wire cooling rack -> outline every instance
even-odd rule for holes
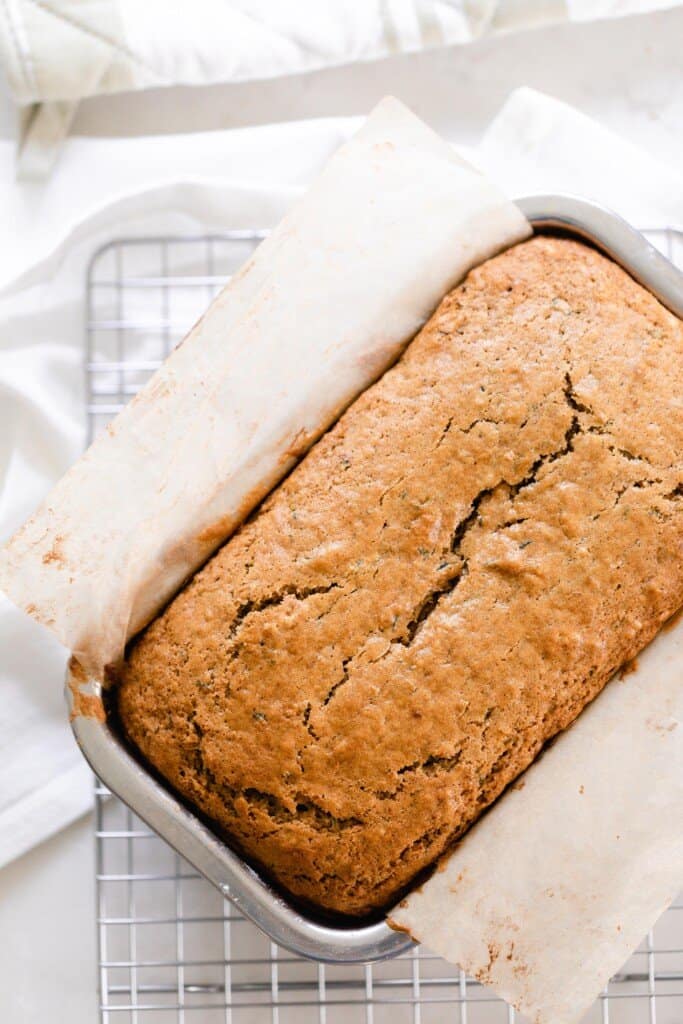
[[[320,966],[278,948],[100,784],[96,785],[96,870],[101,1018],[103,1024],[386,1024],[521,1024],[522,1018],[492,993],[437,957],[417,948],[394,960],[376,966]],[[262,237],[263,232],[235,232],[219,236],[116,240],[95,253],[87,278],[87,411],[92,438],[141,387]],[[586,1016],[584,1024],[683,1024],[683,902],[670,908]],[[647,234],[672,259],[683,266],[683,231],[660,229]]]

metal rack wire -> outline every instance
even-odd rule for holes
[[[102,1024],[295,1024],[506,1024],[523,1019],[492,993],[434,955],[417,948],[395,960],[375,966],[323,966],[280,950],[100,784],[95,786],[97,899]],[[260,232],[238,232],[217,236],[115,240],[96,253],[90,265],[87,282],[87,408],[91,438],[135,394],[264,234]],[[665,914],[585,1018],[586,1024],[683,1024],[683,898]],[[683,231],[659,229],[648,235],[672,259],[683,265]]]

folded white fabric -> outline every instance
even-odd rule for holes
[[[570,193],[595,200],[611,208],[639,228],[683,227],[683,176],[678,169],[671,168],[654,159],[646,152],[609,131],[576,109],[534,90],[522,87],[513,93],[489,128],[475,154],[478,165],[513,196],[540,194],[551,191]]]
[[[44,186],[12,184],[10,145],[0,147],[0,391],[0,541],[6,539],[34,508],[85,445],[82,385],[84,280],[87,261],[98,245],[118,235],[152,235],[274,225],[328,155],[351,133],[356,121],[343,119],[194,136],[191,148],[172,138],[125,140],[69,140],[56,175]],[[0,730],[0,864],[5,863],[86,810],[91,800],[89,774],[71,738],[61,699],[63,656],[56,644],[4,601],[0,605],[0,682],[8,698]],[[562,189],[584,193],[615,207],[636,224],[652,226],[683,222],[683,180],[567,106],[528,90],[515,92],[488,132],[480,152],[481,162],[512,195]]]
[[[337,0],[284,3],[275,0],[195,0],[191,5],[179,0],[89,0],[54,0],[49,5],[27,0],[7,0],[0,8],[0,48],[15,98],[21,105],[49,100],[75,100],[99,93],[181,83],[199,84],[281,76],[324,67],[440,45],[470,42],[489,33],[526,29],[553,22],[580,21],[642,13],[677,6],[678,0],[428,0]]]
[[[102,93],[179,84],[197,85],[290,75],[319,68],[444,45],[467,43],[489,34],[529,29],[555,22],[591,20],[637,14],[677,6],[682,0],[405,0],[300,0],[296,4],[275,0],[147,0],[54,0],[49,4],[26,0],[5,0],[0,6],[0,53],[14,97],[24,107],[36,105],[23,120],[20,170],[26,177],[46,174],[81,98]]]

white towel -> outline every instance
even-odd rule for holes
[[[71,101],[100,93],[183,83],[192,85],[274,77],[441,45],[467,43],[492,33],[533,28],[554,22],[591,20],[637,14],[678,6],[679,0],[325,0],[297,0],[296,4],[272,0],[144,0],[52,0],[50,4],[26,0],[5,0],[0,7],[0,49],[16,102],[27,104],[50,100]]]
[[[34,0],[4,0],[0,5],[0,54],[14,98],[24,109],[19,168],[25,177],[47,174],[80,99],[96,94],[177,84],[192,85],[269,78],[438,46],[468,43],[490,34],[531,29],[554,22],[583,21],[631,15],[677,6],[683,0],[324,0],[296,0],[192,0],[53,0],[39,3]]]
[[[0,542],[9,536],[79,453],[85,442],[84,399],[82,389],[85,263],[97,246],[115,236],[214,231],[228,228],[273,225],[325,159],[358,123],[353,118],[319,121],[193,136],[192,146],[174,137],[124,140],[69,140],[56,174],[46,185],[12,183],[10,143],[0,145],[0,522]],[[85,812],[92,800],[89,772],[71,738],[61,695],[64,654],[47,635],[10,606],[0,594],[0,678],[5,704],[0,721],[0,866]],[[488,131],[477,154],[482,166],[514,195],[565,189],[593,197],[616,208],[634,223],[649,226],[683,222],[683,179],[566,105],[524,88],[513,94]]]

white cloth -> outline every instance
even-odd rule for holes
[[[413,0],[299,0],[295,3],[267,0],[149,0],[52,0],[51,4],[26,0],[5,0],[0,7],[0,48],[16,101],[24,105],[49,100],[75,100],[98,93],[161,86],[174,83],[197,84],[273,77],[445,44],[466,43],[495,32],[526,29],[553,22],[580,21],[642,13],[677,6],[680,0]]]
[[[574,108],[528,88],[520,88],[513,93],[487,131],[474,157],[479,166],[512,196],[564,192],[595,200],[615,210],[634,225],[643,229],[670,226],[683,228],[683,177],[680,172],[653,159],[648,153],[611,132]]]
[[[118,0],[4,0],[0,5],[0,53],[15,100],[22,106],[36,105],[23,120],[19,167],[24,176],[42,176],[49,168],[81,98],[102,93],[179,84],[201,84],[269,78],[438,46],[467,43],[490,34],[534,28],[554,22],[581,21],[642,13],[677,6],[682,0],[325,0],[297,0],[296,4],[273,0]]]
[[[328,156],[358,123],[352,118],[194,135],[192,147],[170,138],[124,140],[68,140],[56,175],[44,185],[12,183],[10,144],[0,146],[0,351],[0,542],[17,528],[82,449],[85,439],[82,361],[85,267],[95,248],[115,236],[178,233],[273,225]],[[0,727],[0,866],[85,811],[92,801],[89,773],[71,739],[61,697],[64,655],[50,638],[2,599],[0,605],[0,682],[6,701]],[[481,163],[513,194],[569,189],[612,205],[638,225],[683,224],[683,182],[677,175],[563,104],[528,90],[515,92],[489,129],[479,152]]]

